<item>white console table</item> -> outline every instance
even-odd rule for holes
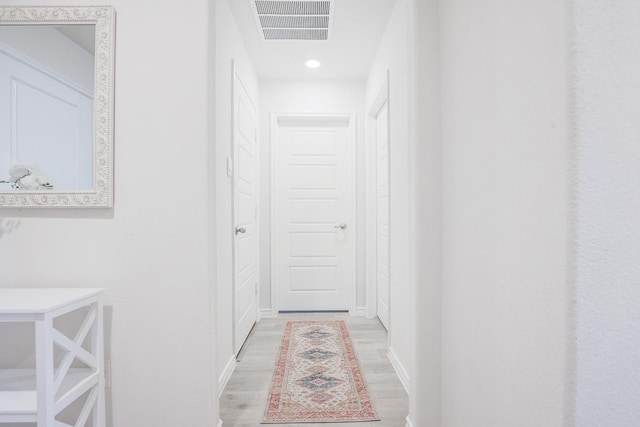
[[[72,427],[56,418],[61,412],[80,397],[88,394],[73,427],[83,427],[91,416],[93,426],[104,427],[104,385],[102,289],[13,289],[0,289],[0,322],[35,322],[35,335],[36,369],[0,369],[0,423],[37,423],[37,427]],[[54,327],[54,319],[87,306],[84,319],[73,339],[68,338]],[[54,358],[54,345],[66,351],[61,361],[56,365]],[[76,359],[89,368],[73,368],[73,363]],[[90,333],[90,345],[87,350],[81,346]],[[0,343],[0,350],[8,343]]]

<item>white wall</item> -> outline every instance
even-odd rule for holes
[[[640,426],[640,244],[640,50],[640,3],[631,0],[612,2],[600,0],[581,0],[575,2],[575,23],[576,57],[575,74],[577,161],[577,227],[575,236],[577,277],[577,392],[575,426]]]
[[[357,115],[357,155],[356,164],[358,181],[357,186],[358,199],[357,204],[357,220],[358,224],[357,235],[358,246],[357,261],[357,307],[361,308],[365,307],[365,262],[364,175],[365,132],[364,105],[365,86],[363,81],[260,81],[260,154],[261,158],[260,175],[260,227],[261,231],[260,248],[261,257],[260,264],[260,306],[263,312],[271,311],[271,268],[270,211],[271,202],[270,183],[271,173],[270,160],[270,113],[337,113]]]
[[[442,390],[442,426],[563,426],[567,367],[568,329],[567,325],[568,287],[569,154],[568,85],[568,20],[565,3],[554,0],[492,0],[484,3],[473,0],[450,0],[441,4],[443,195],[444,240],[443,249]]]
[[[215,153],[216,185],[215,189],[216,211],[217,259],[216,263],[217,283],[217,299],[216,314],[218,322],[217,344],[218,352],[218,376],[235,356],[233,348],[233,238],[233,223],[232,180],[226,173],[226,158],[232,155],[233,136],[232,131],[232,60],[234,60],[236,69],[252,100],[258,105],[259,100],[258,81],[255,71],[245,48],[227,0],[217,0],[215,17],[216,45],[215,79],[216,95],[216,144]]]
[[[211,351],[211,281],[209,275],[208,195],[212,192],[208,185],[207,44],[208,1],[198,0],[179,5],[168,1],[112,0],[117,12],[115,151],[115,207],[111,209],[83,210],[0,210],[0,287],[104,287],[108,321],[107,336],[112,364],[112,413],[114,426],[213,426],[218,420],[217,400]],[[46,3],[32,0],[10,0],[19,4]],[[16,225],[10,232],[4,232],[10,218]],[[89,0],[75,3],[94,4]],[[47,4],[64,2],[47,0]]]
[[[409,0],[397,0],[374,61],[366,84],[366,106],[371,106],[389,71],[389,92],[390,138],[389,142],[390,158],[390,314],[390,348],[410,379],[412,375],[414,362],[414,337],[411,332],[415,326],[414,311],[415,291],[409,258],[414,256],[413,238],[410,234],[411,215],[410,210],[410,136],[409,105],[410,101],[409,60],[410,4]]]
[[[2,26],[0,30],[0,42],[18,51],[70,81],[79,85],[92,93],[94,81],[94,59],[92,55],[55,28],[48,26],[14,26],[6,27]]]
[[[411,99],[409,117],[411,123],[412,159],[413,179],[416,202],[413,219],[415,223],[414,239],[416,256],[415,315],[414,337],[416,350],[414,378],[410,402],[410,420],[413,426],[441,426],[441,355],[442,281],[442,172],[440,47],[439,0],[412,0],[413,23],[409,25],[415,35],[410,42],[412,63],[409,82],[414,86],[410,89]]]

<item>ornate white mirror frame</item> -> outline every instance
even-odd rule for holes
[[[0,26],[66,25],[95,25],[95,44],[93,98],[93,132],[92,137],[93,159],[92,171],[93,177],[93,187],[87,190],[45,189],[32,190],[16,189],[0,191],[0,208],[25,208],[29,207],[54,208],[107,208],[113,206],[113,117],[115,21],[115,10],[110,6],[0,6]],[[0,171],[0,180],[5,179],[6,171]]]

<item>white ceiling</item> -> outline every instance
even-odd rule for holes
[[[261,39],[251,7],[250,0],[228,0],[245,43],[260,79],[284,79],[289,80],[312,79],[365,79],[389,19],[395,0],[335,0],[334,17],[330,41],[266,41]],[[316,59],[322,63],[319,68],[311,70],[304,65],[308,59]]]

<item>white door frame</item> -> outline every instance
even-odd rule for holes
[[[376,182],[377,166],[376,149],[377,145],[376,130],[376,120],[378,113],[385,104],[387,104],[388,144],[391,145],[390,124],[391,110],[389,100],[389,71],[387,70],[386,77],[377,94],[367,111],[368,115],[368,128],[370,137],[367,143],[367,194],[366,220],[367,224],[367,253],[366,257],[367,295],[366,301],[367,307],[367,317],[377,317],[377,209],[376,202],[377,186]],[[392,267],[389,263],[389,305],[388,336],[390,341],[391,329],[391,308],[393,304],[390,297]],[[393,227],[389,222],[389,243]],[[389,206],[391,206],[392,194],[389,190]],[[389,189],[391,189],[391,174],[389,174]],[[391,153],[389,148],[389,170]]]
[[[275,164],[276,160],[275,140],[279,120],[315,120],[348,119],[351,130],[351,177],[352,181],[351,190],[351,209],[349,223],[353,223],[353,229],[357,231],[357,114],[346,114],[286,113],[270,113],[270,203],[271,207],[270,211],[271,261],[271,297],[272,313],[275,317],[279,312],[277,273],[276,245],[275,241],[276,231],[276,192],[273,187],[276,180]],[[350,315],[356,315],[357,287],[357,236],[350,250],[350,258],[353,265],[351,272],[352,291],[350,292],[349,311]]]

